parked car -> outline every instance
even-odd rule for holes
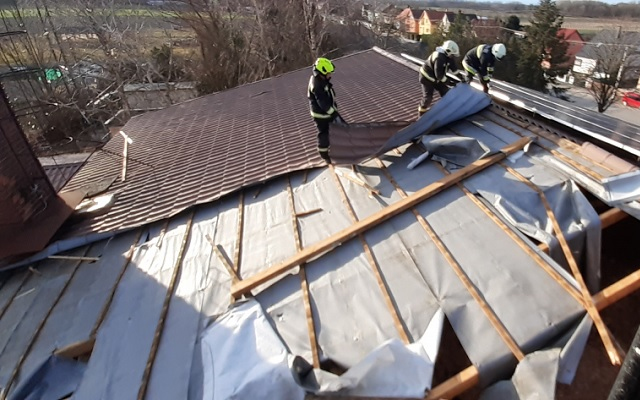
[[[640,93],[630,92],[628,92],[623,96],[622,101],[623,105],[635,108],[640,108]]]

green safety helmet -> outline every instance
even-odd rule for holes
[[[314,64],[314,69],[318,71],[323,75],[326,75],[334,72],[335,68],[333,64],[329,59],[320,57],[321,58],[318,58]]]

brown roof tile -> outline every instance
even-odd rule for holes
[[[306,88],[311,71],[307,68],[189,101],[158,111],[132,118],[122,130],[134,140],[130,147],[126,181],[116,180],[108,190],[118,196],[110,212],[70,227],[69,235],[75,236],[88,233],[127,229],[171,216],[193,205],[212,201],[238,189],[289,172],[324,165],[316,152],[316,130],[308,111]],[[417,72],[374,51],[370,50],[335,60],[336,72],[333,81],[341,113],[350,122],[367,123],[379,121],[408,121],[414,119],[420,95]],[[65,188],[71,189],[82,187],[105,177],[119,175],[122,167],[123,138],[118,134],[99,152],[95,153]],[[338,150],[340,143],[352,139],[339,137],[339,130],[335,130],[332,136]],[[386,132],[375,132],[376,136],[394,134],[387,128]],[[366,138],[359,138],[357,143],[366,142]]]
[[[48,165],[42,166],[49,180],[54,188],[56,192],[60,191],[67,183],[77,172],[83,164],[82,162],[77,162],[79,163],[75,163],[52,165]]]

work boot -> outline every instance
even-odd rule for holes
[[[419,107],[418,110],[418,119],[424,115],[428,110],[429,109],[425,108]]]

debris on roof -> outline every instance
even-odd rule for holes
[[[87,363],[73,396],[78,399],[113,398],[224,398],[227,393],[302,399],[306,393],[449,398],[476,384],[495,392],[494,384],[515,374],[509,385],[535,381],[539,391],[554,394],[556,380],[571,383],[593,321],[612,361],[619,356],[598,312],[612,302],[590,294],[600,290],[600,232],[605,223],[576,183],[589,190],[604,186],[603,179],[620,176],[605,160],[586,157],[577,146],[512,110],[488,102],[490,98],[466,85],[456,86],[416,123],[408,125],[419,98],[416,69],[379,51],[367,51],[337,60],[335,84],[344,118],[364,124],[387,122],[361,150],[346,151],[349,141],[336,129],[336,148],[344,150],[344,158],[361,160],[358,165],[321,167],[315,152],[315,133],[303,92],[310,71],[297,71],[134,118],[123,130],[131,139],[126,180],[118,179],[122,166],[123,137],[116,136],[102,153],[95,153],[66,188],[81,188],[98,181],[113,205],[102,214],[93,215],[61,234],[54,251],[64,258],[30,259],[30,268],[16,268],[0,278],[0,388],[10,396],[29,382],[53,354],[81,353]],[[471,364],[452,383],[432,384],[435,356],[448,357],[447,349],[439,347],[446,317]],[[427,151],[430,162],[413,163]],[[628,197],[623,204],[633,207],[638,199]]]

